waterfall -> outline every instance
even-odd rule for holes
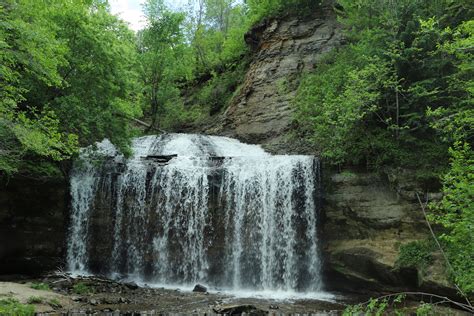
[[[187,134],[168,134],[159,136],[147,136],[135,139],[132,145],[133,155],[125,159],[107,139],[93,147],[81,150],[80,158],[75,162],[70,180],[72,205],[67,258],[69,270],[78,273],[102,273],[118,278],[134,279],[150,283],[191,285],[199,282],[219,288],[312,292],[321,290],[320,263],[317,226],[318,219],[319,163],[313,156],[277,156],[268,154],[259,146],[243,144],[232,138]]]

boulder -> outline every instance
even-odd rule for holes
[[[218,314],[228,315],[230,316],[237,315],[241,315],[244,313],[250,315],[258,316],[262,315],[268,315],[268,312],[257,308],[256,306],[252,305],[221,305],[213,309],[214,312]]]
[[[204,286],[200,284],[196,284],[193,289],[193,292],[198,292],[203,293],[207,292],[207,288]]]

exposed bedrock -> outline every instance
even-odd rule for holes
[[[421,209],[416,197],[416,192],[424,192],[414,181],[410,180],[409,172],[405,171],[391,171],[389,176],[352,170],[348,170],[338,173],[327,172],[324,185],[326,193],[322,208],[325,215],[323,236],[324,240],[325,275],[329,289],[359,291],[363,290],[376,291],[388,291],[417,290],[455,296],[456,292],[446,277],[444,263],[439,253],[433,253],[434,263],[424,271],[414,268],[398,268],[396,264],[400,245],[413,241],[431,238]],[[396,172],[403,177],[394,176]],[[434,194],[429,198],[437,198]]]
[[[38,274],[47,270],[55,269],[63,264],[66,229],[68,216],[68,193],[66,181],[41,181],[23,178],[15,178],[6,183],[0,183],[0,274]]]
[[[267,20],[256,26],[246,35],[246,42],[252,48],[253,54],[252,61],[243,83],[223,115],[216,121],[212,127],[206,127],[206,132],[234,137],[249,143],[259,143],[274,153],[287,153],[291,147],[286,136],[291,127],[293,110],[291,104],[300,74],[314,68],[323,55],[341,44],[342,38],[340,27],[332,10],[328,7],[311,17],[306,19],[291,17]]]

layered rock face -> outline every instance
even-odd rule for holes
[[[313,16],[305,19],[292,17],[268,20],[253,28],[246,36],[246,41],[253,51],[253,59],[242,86],[217,124],[207,130],[208,133],[225,135],[237,138],[246,142],[263,144],[269,150],[280,153],[287,153],[288,149],[285,135],[290,128],[292,121],[292,112],[291,101],[294,97],[298,79],[301,73],[312,69],[325,53],[329,52],[340,44],[342,40],[340,28],[332,9],[328,7],[322,9]]]
[[[451,283],[447,279],[441,255],[435,252],[433,264],[424,272],[411,268],[398,268],[396,264],[400,245],[417,240],[425,240],[431,238],[424,216],[416,196],[416,192],[423,192],[423,189],[418,187],[416,182],[409,180],[410,176],[405,174],[396,182],[394,177],[352,170],[347,170],[340,173],[327,173],[325,185],[326,192],[323,210],[325,214],[324,235],[325,243],[324,247],[327,284],[333,290],[364,290],[381,291],[422,290],[445,295],[455,296],[456,294]],[[437,196],[429,196],[430,200]]]
[[[0,194],[0,274],[37,274],[47,270],[55,269],[62,265],[64,250],[67,221],[68,203],[68,186],[66,182],[58,181],[40,181],[22,178],[10,179],[8,184],[1,183]]]

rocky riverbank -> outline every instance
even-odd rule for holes
[[[266,298],[255,295],[239,296],[215,290],[208,291],[205,287],[199,289],[205,291],[193,292],[192,290],[153,287],[149,285],[130,282],[121,282],[101,277],[72,277],[67,274],[56,274],[37,279],[23,279],[19,276],[9,276],[16,281],[6,281],[5,275],[0,281],[0,301],[10,299],[33,307],[38,316],[73,315],[180,315],[252,315],[256,316],[265,315],[341,315],[347,305],[366,301],[368,297],[359,295],[335,294],[324,293],[322,297],[331,298],[327,300],[316,299],[312,296],[304,296],[284,299]],[[434,315],[444,315],[463,316],[469,314],[444,306],[439,306],[433,301]],[[418,298],[404,300],[402,308],[407,315],[415,311],[419,303]]]
[[[188,290],[152,287],[148,285],[139,286],[132,282],[121,282],[99,277],[83,277],[73,278],[67,275],[60,276],[50,276],[40,279],[28,279],[12,282],[0,282],[0,298],[13,298],[24,304],[33,304],[37,313],[41,315],[225,315],[240,315],[244,313],[248,315],[287,315],[301,313],[307,315],[339,315],[345,306],[342,301],[342,296],[338,299],[327,301],[312,299],[291,299],[279,300],[253,297],[243,298],[217,291],[195,292]]]

